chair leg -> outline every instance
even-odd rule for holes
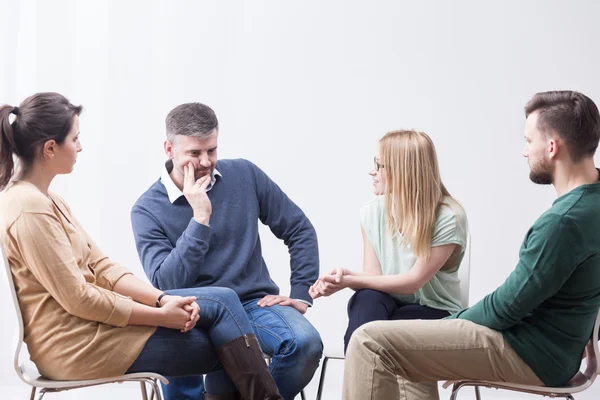
[[[37,389],[36,387],[32,387],[31,395],[30,396],[30,400],[35,400],[36,389]]]
[[[462,387],[455,383],[452,388],[452,392],[450,398],[450,400],[456,400],[458,395],[458,391]]]
[[[144,400],[148,400],[146,387],[145,382],[146,381],[142,381],[140,382],[142,398]]]
[[[325,355],[323,362],[320,378],[319,383],[316,400],[321,400],[322,396],[322,393],[324,385],[325,376],[327,365],[329,358]]]
[[[300,393],[301,397],[302,400],[306,400],[306,398],[304,390],[303,389]]]
[[[475,392],[476,400],[481,400],[480,391],[479,386],[475,386],[474,388]]]
[[[162,400],[162,396],[160,391],[160,387],[158,383],[155,379],[150,379],[148,383],[149,383],[153,391],[156,395],[156,399],[158,400]]]
[[[150,400],[154,400],[155,392],[154,388],[152,388],[150,395]],[[152,381],[156,383],[156,379],[151,379]]]
[[[38,400],[42,400],[44,396],[46,393],[45,388],[42,388],[39,393],[39,395]]]

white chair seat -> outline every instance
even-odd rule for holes
[[[334,359],[345,359],[344,351],[342,346],[336,346],[334,347],[328,347],[324,352],[324,356],[325,358]]]
[[[137,381],[142,382],[151,379],[158,380],[167,385],[169,382],[164,376],[154,373],[133,373],[115,377],[87,380],[63,381],[58,381],[45,378],[41,376],[34,378],[26,377],[28,385],[40,388],[59,389],[63,389],[63,390],[94,386],[110,383],[116,383],[128,381]],[[22,375],[26,376],[25,373]]]

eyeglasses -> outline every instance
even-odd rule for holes
[[[374,157],[373,161],[374,161],[375,170],[378,171],[381,169],[379,168],[384,168],[384,165],[381,165],[378,160],[377,157]]]

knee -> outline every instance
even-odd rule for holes
[[[368,289],[361,289],[356,292],[350,299],[348,308],[350,312],[354,307],[361,306],[367,304],[374,304],[379,301],[385,300],[389,295],[385,293],[376,290]]]
[[[295,332],[295,341],[294,345],[288,348],[288,353],[293,354],[298,358],[298,362],[302,363],[302,365],[313,364],[317,365],[323,354],[323,345],[319,333],[311,326],[312,329],[306,329]]]
[[[367,349],[366,345],[371,339],[370,331],[370,327],[373,323],[368,323],[363,325],[355,330],[350,339],[348,345],[346,352],[346,360],[351,359]]]
[[[235,291],[229,288],[223,287],[212,287],[210,288],[212,296],[227,305],[237,304],[241,304],[239,297]]]
[[[371,352],[375,353],[381,349],[390,349],[390,340],[387,336],[388,323],[385,321],[373,321],[365,324],[356,329],[353,334],[348,345],[347,354],[351,352]]]
[[[307,363],[311,363],[315,362],[318,363],[322,356],[324,347],[319,334],[315,329],[314,333],[300,337],[298,337],[297,346],[302,349],[301,353],[304,355],[304,359]]]

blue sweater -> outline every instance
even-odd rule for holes
[[[208,194],[212,204],[212,213],[209,227],[194,221],[192,209],[183,195],[171,204],[164,186],[159,179],[138,199],[131,212],[132,223],[137,249],[143,268],[153,285],[163,290],[194,287],[219,286],[234,289],[242,301],[260,298],[269,294],[279,294],[279,288],[272,280],[262,255],[258,226],[259,220],[270,228],[276,237],[283,240],[289,250],[291,269],[291,298],[313,302],[307,290],[319,275],[319,262],[316,232],[307,217],[263,171],[246,159],[219,160],[216,167],[221,174]]]

